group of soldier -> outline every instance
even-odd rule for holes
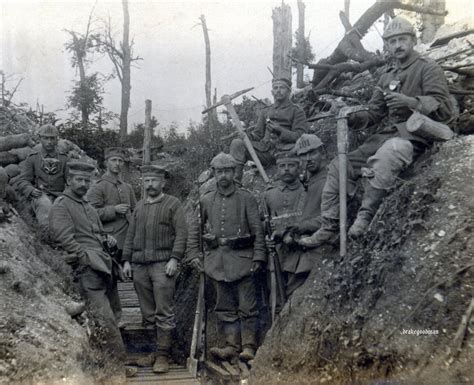
[[[171,333],[176,326],[174,302],[178,265],[184,260],[211,279],[216,292],[215,312],[221,325],[224,346],[210,348],[211,355],[222,360],[252,360],[256,354],[258,321],[257,291],[253,276],[266,268],[268,250],[275,251],[280,268],[286,298],[304,283],[317,259],[315,251],[322,244],[334,241],[337,236],[339,212],[339,166],[337,160],[329,161],[323,144],[317,136],[309,134],[304,111],[290,101],[291,83],[288,79],[275,79],[272,84],[274,104],[262,112],[255,128],[247,133],[262,164],[266,166],[276,163],[277,184],[265,191],[259,199],[241,187],[244,166],[250,155],[242,137],[233,140],[228,154],[221,153],[214,157],[210,165],[215,179],[215,189],[200,197],[197,217],[190,224],[186,223],[183,206],[178,199],[163,192],[169,171],[158,165],[142,166],[143,198],[137,203],[132,187],[121,179],[121,170],[126,160],[126,152],[119,147],[105,150],[106,173],[96,182],[91,183],[94,166],[69,160],[56,150],[58,130],[52,125],[42,126],[39,132],[42,147],[23,163],[17,186],[30,198],[40,226],[48,227],[52,239],[64,249],[86,299],[106,323],[111,357],[123,360],[124,350],[118,327],[121,311],[116,279],[121,276],[132,277],[139,300],[144,327],[156,328],[157,346],[153,370],[166,373],[172,340]],[[384,32],[385,46],[395,59],[382,76],[366,110],[349,116],[349,124],[355,128],[376,126],[376,132],[348,156],[348,195],[354,196],[357,180],[363,177],[365,190],[359,212],[348,233],[355,239],[364,235],[381,201],[400,173],[429,145],[429,141],[406,131],[406,120],[415,110],[437,121],[448,123],[453,116],[453,108],[443,72],[436,63],[420,56],[414,49],[416,40],[414,27],[402,17],[395,17]],[[272,220],[272,232],[265,235],[261,211],[262,205]],[[205,253],[200,246],[201,238],[205,244]]]

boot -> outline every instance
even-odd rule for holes
[[[169,371],[169,366],[168,359],[171,347],[171,329],[163,329],[157,326],[157,341],[156,358],[153,367],[153,372],[158,373],[165,373]]]
[[[315,248],[321,246],[322,244],[334,242],[338,235],[338,220],[335,219],[322,217],[322,225],[320,229],[310,236],[303,236],[297,241],[299,245],[309,248]]]
[[[361,207],[358,212],[357,217],[353,224],[350,228],[348,232],[349,237],[353,238],[357,238],[363,235],[367,230],[382,200],[385,196],[387,194],[386,190],[379,189],[375,188],[368,183],[363,197]]]
[[[236,321],[237,322],[223,322],[223,327],[222,327],[225,340],[225,346],[222,348],[214,347],[210,349],[210,353],[217,359],[226,361],[230,361],[237,357],[240,350],[240,322]]]
[[[254,359],[255,357],[255,350],[253,347],[247,346],[246,346],[240,354],[239,357],[242,361],[250,361]]]

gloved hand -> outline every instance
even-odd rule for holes
[[[268,250],[274,249],[276,245],[275,241],[270,237],[268,236],[269,235],[265,236],[265,243]]]

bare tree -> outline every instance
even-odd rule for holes
[[[130,105],[131,79],[131,66],[133,61],[142,60],[142,58],[133,56],[133,38],[130,42],[130,18],[128,6],[128,0],[122,0],[123,12],[124,16],[122,42],[117,43],[113,35],[111,19],[109,18],[102,33],[95,36],[95,42],[98,50],[107,54],[114,66],[117,76],[122,84],[121,95],[120,130],[120,139],[122,143],[126,141],[128,128],[128,112]]]

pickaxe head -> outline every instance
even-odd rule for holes
[[[237,92],[233,94],[229,95],[224,95],[221,97],[221,101],[211,106],[203,111],[202,110],[202,114],[208,113],[209,111],[227,103],[229,103],[231,100],[236,98],[254,89],[254,87],[252,87]]]
[[[340,109],[337,115],[336,119],[345,119],[351,114],[361,111],[367,111],[368,109],[368,107],[364,106],[345,106]]]

